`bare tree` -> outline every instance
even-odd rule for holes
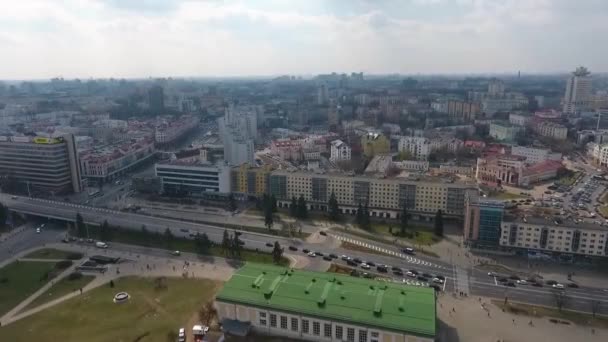
[[[601,308],[601,302],[598,300],[591,300],[591,311],[594,318],[596,317],[596,314],[600,312]]]
[[[204,325],[209,326],[210,324],[216,316],[217,312],[211,301],[207,301],[201,308],[198,313],[199,317],[199,319]]]
[[[562,311],[562,307],[563,309],[567,304],[569,300],[569,296],[567,294],[565,290],[561,290],[557,289],[552,291],[554,300],[557,307],[560,312]]]

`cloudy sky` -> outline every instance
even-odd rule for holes
[[[360,71],[367,73],[437,73],[538,72],[569,71],[582,64],[595,72],[608,71],[608,0],[241,0],[2,0],[0,15],[0,79],[18,79],[64,77],[226,76],[249,75],[311,74],[335,71],[343,72]]]

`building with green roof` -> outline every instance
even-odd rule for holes
[[[346,276],[333,273],[322,273],[258,264],[247,264],[236,272],[216,297],[216,306],[220,320],[224,323],[224,327],[239,325],[244,325],[259,333],[315,341],[387,342],[435,341],[436,333],[436,299],[434,289],[425,287],[416,287],[382,281]]]

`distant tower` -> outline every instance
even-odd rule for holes
[[[578,67],[567,80],[566,89],[563,104],[563,113],[570,114],[578,113],[590,107],[591,94],[592,80],[589,71],[584,67]]]
[[[151,110],[157,113],[163,112],[164,108],[164,95],[163,88],[160,86],[156,85],[149,89],[148,93],[149,99],[149,106]]]

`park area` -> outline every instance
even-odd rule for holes
[[[152,278],[126,277],[113,281],[113,287],[107,284],[75,297],[50,308],[6,326],[0,327],[0,341],[22,342],[43,340],[48,341],[76,342],[129,341],[164,342],[170,340],[176,341],[177,328],[190,326],[198,320],[197,311],[212,299],[222,283],[209,280],[177,278]],[[113,303],[113,296],[119,292],[126,292],[131,296],[127,302],[119,304]]]

